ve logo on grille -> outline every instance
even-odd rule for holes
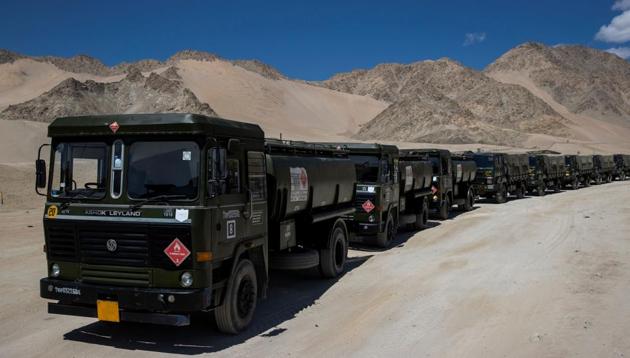
[[[117,249],[117,244],[116,240],[112,239],[108,239],[106,243],[107,250],[110,252],[115,252]]]

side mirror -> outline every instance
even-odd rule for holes
[[[240,140],[238,139],[232,138],[228,140],[227,149],[230,154],[232,154],[238,152],[240,148]]]
[[[47,183],[46,164],[45,160],[41,159],[37,159],[35,163],[36,169],[36,188],[41,189],[46,188]]]
[[[214,147],[208,151],[208,193],[210,197],[213,197],[221,194],[225,192],[225,180],[227,176],[226,148]]]
[[[35,190],[37,194],[42,196],[46,196],[46,193],[40,193],[39,189],[43,189],[47,187],[47,177],[46,172],[47,172],[45,160],[41,159],[41,152],[44,147],[51,146],[48,144],[42,144],[38,150],[38,155],[37,159],[35,163],[36,175],[36,181]]]

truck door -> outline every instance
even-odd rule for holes
[[[443,192],[445,193],[451,191],[453,187],[453,182],[452,167],[451,158],[445,155],[446,156],[441,156],[441,161],[442,175],[444,182]]]

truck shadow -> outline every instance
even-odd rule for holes
[[[378,247],[374,244],[372,245],[368,243],[351,243],[349,247],[353,250],[365,252],[383,252],[395,248],[404,246],[406,242],[410,239],[415,235],[424,231],[440,225],[439,221],[429,221],[424,229],[420,230],[412,229],[399,228],[395,239],[393,239],[389,246],[385,248]]]
[[[190,355],[217,352],[241,343],[255,336],[271,337],[280,335],[288,330],[279,326],[283,323],[294,318],[297,313],[313,304],[342,277],[328,280],[320,278],[315,270],[300,272],[289,272],[271,271],[270,286],[268,290],[268,299],[260,300],[251,326],[247,330],[236,336],[222,334],[217,329],[211,314],[201,314],[193,316],[190,327],[176,327],[129,323],[116,324],[103,322],[96,322],[73,330],[64,334],[64,340],[107,346],[121,349]],[[355,269],[367,261],[372,255],[348,258],[346,273]]]

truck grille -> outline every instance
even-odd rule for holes
[[[376,205],[376,198],[374,194],[362,193],[357,192],[356,194],[354,207],[355,207],[357,213],[365,213],[365,212],[362,206],[368,199],[375,205]]]
[[[103,284],[107,284],[123,286],[129,286],[148,287],[150,284],[150,273],[147,269],[126,267],[108,267],[89,265],[82,265],[81,270],[81,280],[86,283]]]
[[[192,250],[190,227],[178,225],[163,225],[129,224],[118,223],[109,225],[98,222],[79,221],[75,222],[62,222],[48,220],[45,224],[46,236],[49,259],[61,260],[93,265],[127,266],[134,267],[151,267],[167,269],[175,269],[190,268],[193,260],[189,256],[179,267],[175,266],[165,254],[164,249],[177,237],[188,249]],[[111,239],[115,240],[117,248],[112,252],[107,249],[107,241]]]

